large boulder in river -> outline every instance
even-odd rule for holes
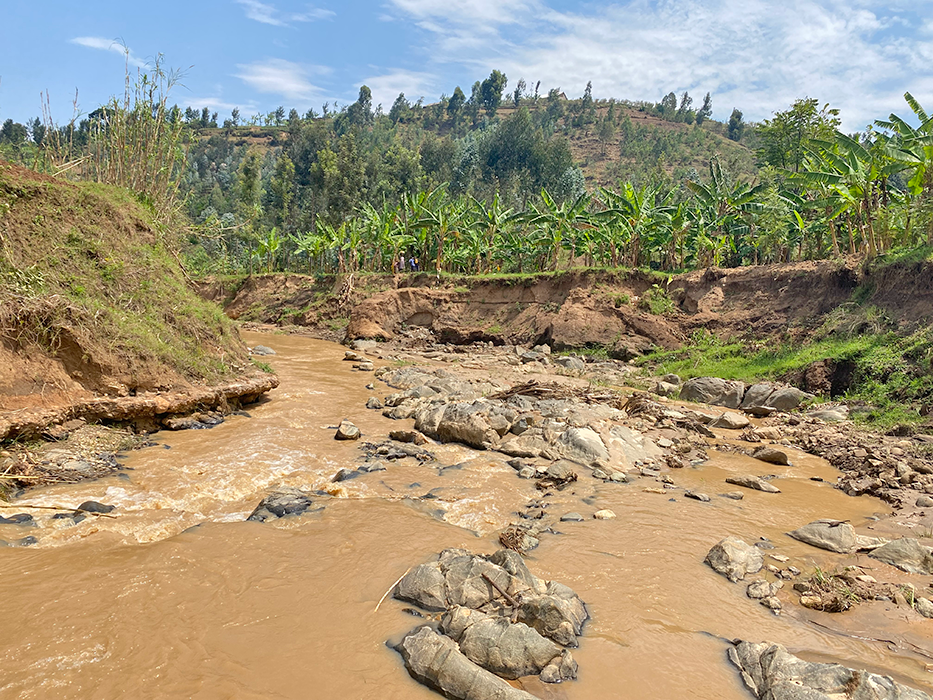
[[[769,383],[756,383],[748,388],[745,393],[740,408],[745,409],[762,406],[771,406],[768,402],[769,398],[775,390],[774,384]]]
[[[813,395],[800,390],[794,387],[786,387],[776,390],[768,399],[768,405],[782,411],[790,411],[796,408],[805,400],[814,399]]]
[[[903,538],[887,543],[871,552],[868,556],[889,564],[909,573],[922,574],[933,574],[933,550],[921,544],[916,538]]]
[[[680,400],[718,405],[730,408],[738,408],[741,404],[744,397],[744,384],[736,381],[729,381],[715,377],[699,377],[687,381],[683,386],[680,393]]]
[[[787,652],[785,648],[777,644],[763,643],[758,644],[742,641],[729,649],[729,658],[740,671],[745,684],[758,700],[931,700],[931,695],[902,685],[887,676],[881,676],[867,671],[850,669],[839,664],[816,663],[805,661]]]
[[[440,631],[458,642],[461,652],[476,664],[506,679],[516,679],[523,676],[536,675],[553,665],[558,673],[556,680],[572,680],[576,675],[576,665],[569,652],[523,623],[513,623],[506,617],[492,616],[460,606],[454,606],[441,618]]]
[[[487,413],[489,406],[486,402],[471,402],[473,403],[459,402],[448,404],[441,415],[434,437],[442,442],[458,442],[479,449],[486,449],[498,442],[499,436],[490,424]]]
[[[409,672],[416,680],[438,691],[447,697],[459,700],[537,700],[531,694],[513,687],[504,680],[474,663],[463,654],[454,640],[438,633],[427,626],[422,626],[407,634],[395,648],[401,655]]]
[[[292,515],[298,515],[307,511],[313,504],[312,498],[297,489],[280,489],[266,496],[254,510],[247,520],[252,521],[264,522]]]
[[[727,577],[730,581],[735,582],[743,579],[746,574],[756,573],[762,569],[764,561],[762,552],[758,549],[733,536],[725,538],[711,548],[705,561],[713,570]]]
[[[600,435],[590,428],[584,428],[570,427],[559,436],[558,440],[562,453],[569,459],[586,464],[601,464],[609,461],[609,453]]]
[[[850,524],[834,520],[824,519],[812,522],[787,534],[793,538],[819,548],[839,553],[850,553],[858,547],[858,542],[854,529]]]

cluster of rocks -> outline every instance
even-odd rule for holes
[[[765,382],[747,385],[742,382],[726,380],[715,377],[697,377],[685,382],[679,392],[679,399],[686,401],[716,405],[734,409],[740,409],[753,415],[766,416],[776,412],[787,412],[795,409],[803,402],[815,397],[796,388]],[[669,375],[658,382],[658,388],[669,392],[671,386],[677,386],[671,379],[677,375]]]
[[[506,388],[489,382],[464,380],[445,370],[406,367],[394,370],[380,369],[376,374],[397,392],[383,398],[384,415],[394,419],[413,418],[416,432],[441,442],[458,442],[477,449],[490,449],[515,458],[554,461],[567,459],[600,471],[609,479],[614,472],[647,466],[664,467],[670,454],[684,458],[680,466],[705,459],[701,442],[687,439],[686,432],[677,422],[689,422],[687,414],[674,411],[666,413],[658,404],[656,414],[639,415],[638,427],[619,426],[615,422],[631,418],[629,413],[603,403],[586,403],[571,397],[552,398],[518,394],[499,399],[489,397]]]
[[[806,580],[794,582],[793,589],[800,597],[798,601],[802,606],[827,612],[841,612],[849,609],[854,603],[871,600],[883,600],[914,608],[925,617],[933,617],[933,601],[917,593],[912,584],[898,585],[878,582],[875,577],[848,568],[839,573],[825,574],[819,571]],[[933,575],[933,550],[914,538],[902,538],[892,541],[859,535],[848,522],[824,519],[810,523],[786,534],[795,539],[825,550],[842,554],[868,552],[870,557],[910,573]],[[775,575],[776,581],[754,580],[747,586],[747,596],[776,612],[783,607],[776,594],[783,586],[783,580],[793,580],[802,573],[794,566],[779,567],[766,563],[762,549],[770,549],[774,546],[763,540],[752,546],[738,538],[730,536],[725,538],[712,547],[704,562],[734,583],[765,569]],[[789,557],[771,553],[769,557],[785,565]]]
[[[108,514],[114,510],[115,506],[101,503],[97,501],[89,500],[82,503],[72,510],[63,510],[52,515],[50,519],[54,527],[59,528],[71,527],[85,520],[88,514]],[[0,515],[0,526],[8,525],[16,526],[20,528],[36,528],[39,524],[32,514],[25,513],[17,513],[5,517]],[[31,546],[39,542],[39,538],[33,535],[28,535],[23,537],[7,540],[0,539],[0,547],[26,547]]]
[[[933,455],[929,452],[923,453],[919,448],[927,444],[924,436],[910,438],[872,435],[861,432],[848,425],[824,425],[816,421],[805,421],[794,427],[789,427],[786,432],[787,438],[802,449],[826,460],[843,473],[837,487],[852,496],[867,494],[876,496],[899,508],[915,504],[920,507],[933,507],[933,464]]]
[[[401,655],[410,674],[417,680],[449,697],[473,700],[529,700],[534,697],[503,681],[537,674],[547,684],[575,679],[578,669],[571,653],[589,615],[584,604],[572,589],[557,582],[545,582],[530,572],[521,557],[514,551],[503,549],[490,556],[476,555],[460,548],[442,551],[437,560],[414,567],[401,578],[393,590],[394,599],[413,604],[432,615],[437,624],[421,625],[411,631],[394,647]]]

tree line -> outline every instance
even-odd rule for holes
[[[322,112],[275,109],[265,121],[272,128],[241,127],[237,110],[219,128],[217,113],[168,105],[168,92],[176,76],[163,73],[157,63],[154,71],[140,76],[121,101],[116,99],[79,121],[60,127],[35,119],[28,126],[6,121],[0,128],[0,151],[51,172],[112,182],[143,192],[166,211],[184,209],[192,222],[186,253],[189,264],[199,271],[303,270],[308,272],[391,271],[401,258],[418,258],[421,269],[457,273],[521,272],[575,266],[649,266],[664,270],[822,258],[846,254],[876,255],[894,247],[933,244],[933,171],[933,122],[911,94],[904,95],[912,113],[908,120],[892,114],[860,134],[842,134],[838,112],[807,97],[758,124],[746,125],[736,108],[727,124],[711,120],[712,97],[707,93],[698,109],[688,93],[669,93],[657,104],[594,100],[590,83],[580,98],[569,100],[557,87],[541,95],[539,82],[532,90],[522,80],[507,93],[508,78],[498,70],[473,85],[469,97],[459,87],[430,106],[399,95],[387,112],[373,107],[371,91],[363,85],[356,101],[339,109],[324,105]],[[616,145],[616,185],[588,188],[569,142],[593,137],[604,153]],[[709,155],[705,168],[671,168],[669,163],[685,153]],[[640,113],[680,125],[657,130],[637,120]]]

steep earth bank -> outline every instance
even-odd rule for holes
[[[847,304],[871,305],[903,325],[918,324],[933,317],[933,264],[928,262],[867,266],[850,260],[805,262],[727,269],[712,268],[668,278],[641,271],[572,271],[534,275],[481,278],[438,277],[430,274],[321,277],[288,274],[201,281],[196,285],[203,297],[221,303],[231,318],[287,326],[299,326],[324,339],[394,338],[404,327],[427,327],[443,342],[546,343],[556,350],[605,347],[611,356],[625,359],[653,348],[675,349],[700,328],[722,337],[766,339],[781,336],[804,340],[832,313]]]
[[[126,191],[97,184],[73,184],[0,162],[0,440],[35,438],[45,430],[61,440],[69,431],[64,424],[77,428],[82,421],[127,423],[151,431],[166,420],[196,410],[225,410],[239,403],[251,401],[278,384],[276,379],[255,369],[234,325],[214,306],[193,293],[171,252],[168,228],[155,221],[149,208]],[[4,454],[2,463],[6,477],[17,463]]]

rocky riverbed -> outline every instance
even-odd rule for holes
[[[605,697],[609,686],[592,683],[614,675],[599,660],[642,645],[654,618],[671,618],[662,629],[688,628],[693,636],[657,638],[685,653],[709,647],[703,667],[730,678],[729,652],[749,693],[761,698],[924,697],[921,673],[906,672],[933,662],[927,650],[932,567],[924,437],[875,436],[855,429],[839,405],[782,404],[785,387],[723,387],[728,406],[697,402],[692,387],[671,376],[644,381],[626,362],[553,355],[547,347],[448,346],[418,330],[390,344],[358,342],[325,370],[341,386],[360,385],[347,397],[302,385],[256,409],[257,422],[280,402],[286,409],[268,435],[249,436],[252,418],[237,416],[209,433],[177,431],[161,461],[178,469],[186,447],[214,435],[275,451],[276,440],[314,442],[333,458],[315,461],[312,479],[301,474],[299,453],[266,454],[246,449],[240,471],[214,466],[219,482],[200,464],[185,465],[176,491],[160,481],[159,509],[178,509],[180,522],[163,537],[208,520],[248,526],[262,542],[274,532],[309,534],[332,522],[342,565],[381,572],[371,577],[367,605],[394,622],[381,638],[398,651],[378,661],[454,698]],[[112,475],[106,493],[79,492],[117,509],[95,515],[77,506],[64,518],[39,517],[42,511],[7,509],[2,534],[9,542],[30,537],[37,552],[70,532],[129,531],[147,495],[123,496]],[[355,560],[355,518],[375,511],[346,509],[373,500],[399,504],[414,513],[418,527],[366,534],[394,553],[403,531],[412,542],[438,522],[429,550],[415,547],[404,559]],[[200,478],[210,494],[226,494],[241,477],[267,462],[280,466],[238,497],[235,506],[213,513],[202,496],[179,505]],[[825,628],[840,667],[789,644]],[[619,697],[657,696],[647,675],[632,667],[632,688]],[[844,458],[837,472],[812,455],[829,445]],[[28,502],[66,504],[64,485],[42,499],[27,493]],[[666,678],[663,688],[690,688],[690,676],[707,672],[693,666],[681,681]],[[125,488],[145,476],[134,456]],[[301,417],[310,410],[300,395],[313,396],[313,423]],[[865,477],[880,481],[870,489],[851,488]],[[301,367],[302,356],[291,349],[288,362]],[[645,615],[637,633],[625,621]],[[629,600],[620,616],[617,599]],[[807,695],[792,695],[809,682]]]

